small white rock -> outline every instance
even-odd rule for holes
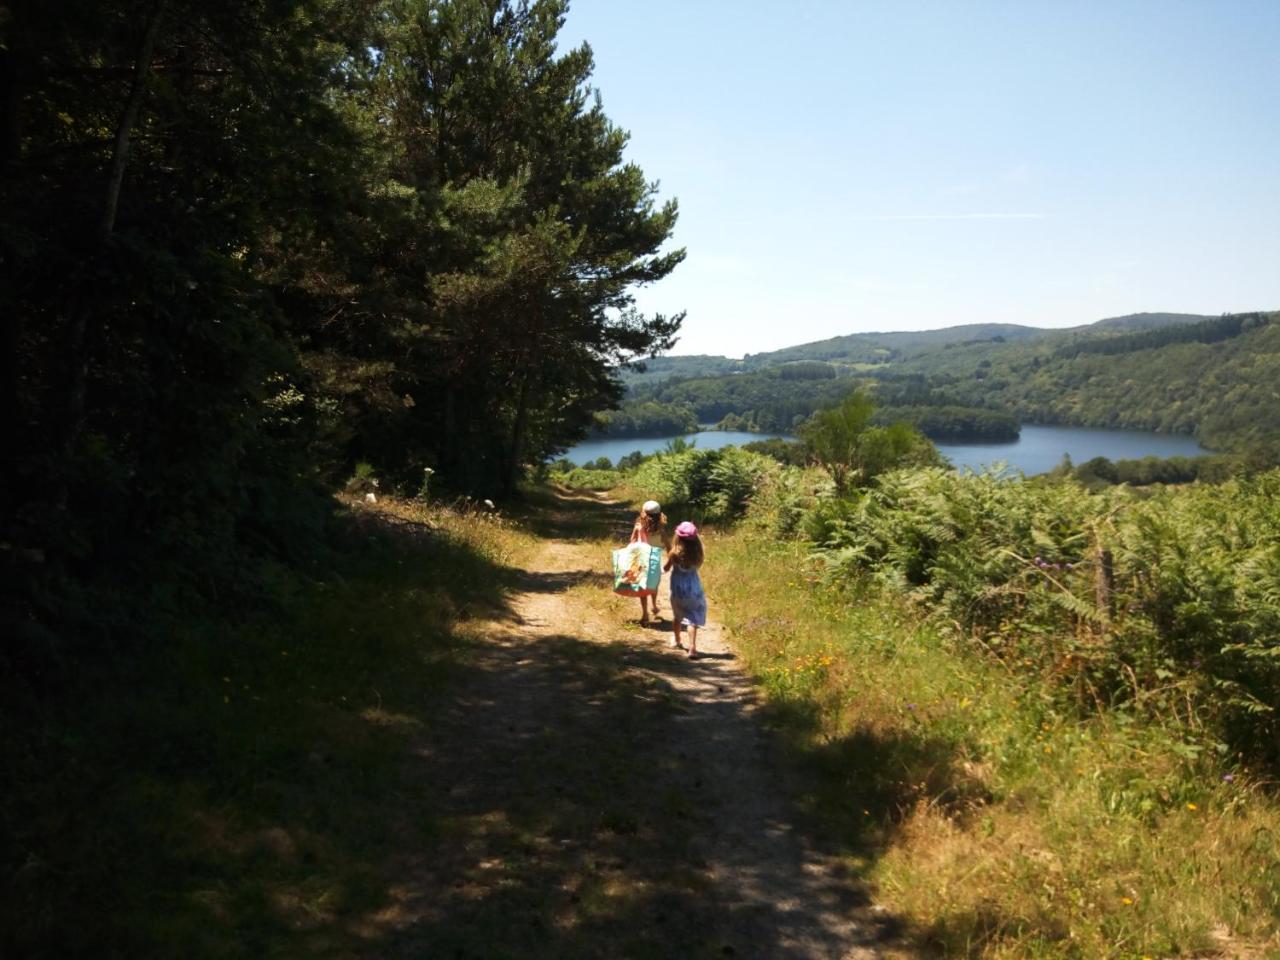
[[[377,499],[376,494],[372,492],[365,493],[365,502],[373,504],[377,504]]]

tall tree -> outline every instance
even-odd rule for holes
[[[675,226],[676,204],[656,204],[656,187],[622,157],[628,137],[609,121],[589,84],[593,57],[585,45],[558,56],[555,41],[566,7],[560,0],[516,4],[477,0],[436,3],[397,0],[383,7],[375,49],[358,96],[368,130],[386,146],[370,192],[394,206],[398,223],[379,252],[379,283],[366,286],[342,311],[342,320],[317,333],[312,343],[317,366],[334,385],[343,381],[337,370],[355,368],[380,379],[382,402],[363,411],[353,450],[407,475],[422,465],[443,465],[455,482],[511,488],[523,462],[539,459],[582,435],[595,409],[615,403],[619,393],[608,373],[609,365],[670,346],[682,317],[642,317],[632,309],[634,287],[663,278],[683,259],[683,251],[659,252]],[[390,363],[369,365],[376,355]]]

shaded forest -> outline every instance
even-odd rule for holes
[[[107,571],[126,584],[160,563],[189,571],[184,591],[208,592],[224,574],[234,579],[246,546],[266,555],[306,554],[307,537],[328,512],[327,497],[361,461],[385,481],[413,491],[424,481],[477,495],[509,493],[523,469],[584,435],[595,413],[620,396],[612,367],[671,346],[683,316],[642,316],[633,308],[632,291],[669,275],[685,254],[668,246],[678,211],[624,154],[628,136],[604,112],[589,47],[557,48],[564,0],[384,0],[212,5],[181,0],[13,4],[1,12],[0,309],[4,316],[2,417],[16,454],[4,476],[4,560],[20,599],[6,605],[6,618],[29,632],[66,601],[64,577]]]

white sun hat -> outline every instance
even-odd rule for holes
[[[660,504],[654,500],[648,500],[643,503],[642,509],[646,514],[655,515],[660,514],[661,510]]]

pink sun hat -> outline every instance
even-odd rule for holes
[[[697,527],[691,521],[683,521],[675,528],[675,533],[677,537],[688,539],[696,537],[698,533]]]

